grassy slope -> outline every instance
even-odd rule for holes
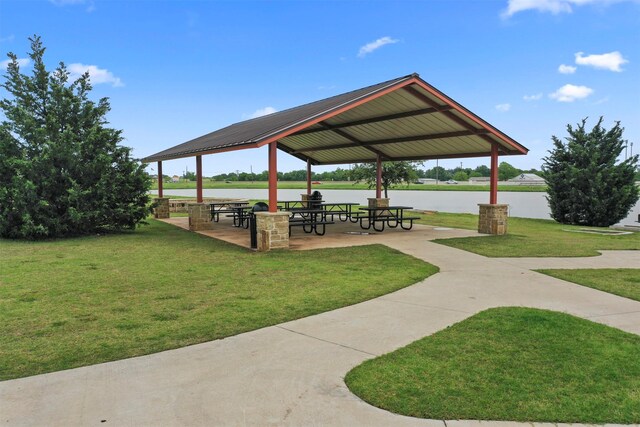
[[[150,225],[128,234],[89,237],[36,243],[0,240],[0,324],[0,379],[14,378],[150,353],[220,338],[364,301],[414,283],[436,272],[437,268],[388,248],[379,246],[295,252],[280,251],[253,253],[239,247],[191,233],[152,220]]]
[[[640,301],[640,270],[636,269],[549,269],[537,271],[560,279],[628,298]]]
[[[491,257],[553,257],[594,256],[598,255],[597,250],[640,250],[640,233],[635,233],[628,235],[604,235],[570,232],[564,230],[577,230],[590,227],[582,227],[562,225],[551,220],[544,220],[509,217],[508,234],[503,236],[487,236],[479,238],[460,238],[435,240],[438,243]],[[437,213],[435,214],[425,214],[419,223],[433,225],[469,229],[477,229],[478,216],[470,214],[457,214]]]
[[[520,308],[499,308],[485,311],[455,325],[394,352],[363,363],[347,374],[346,383],[352,391],[371,404],[401,414],[425,418],[600,423],[640,423],[640,337],[629,333],[557,312]]]

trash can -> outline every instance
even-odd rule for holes
[[[311,209],[320,209],[322,201],[322,196],[320,192],[318,191],[314,191],[308,198],[308,208]]]
[[[253,206],[250,214],[249,215],[249,220],[250,240],[251,244],[250,245],[252,249],[257,249],[257,229],[256,218],[254,214],[256,212],[268,211],[269,208],[267,204],[263,202],[258,202]]]

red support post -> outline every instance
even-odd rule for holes
[[[163,181],[162,162],[158,160],[157,164],[158,184],[158,197],[161,198],[163,197]]]
[[[269,177],[268,181],[269,189],[269,212],[277,212],[277,142],[274,141],[269,144]]]
[[[311,164],[309,159],[307,159],[307,176],[306,174],[307,180],[307,195],[310,195],[312,187],[311,186]]]
[[[377,157],[376,168],[377,166],[376,173],[376,198],[381,198],[382,196],[382,160],[380,155],[378,153]]]
[[[200,156],[202,155],[196,156],[196,174],[197,196],[197,203],[202,203],[203,201],[202,168],[202,156]]]
[[[497,204],[497,198],[498,176],[498,143],[493,143],[491,149],[491,161],[490,184],[490,204]]]

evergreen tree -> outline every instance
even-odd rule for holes
[[[95,103],[88,98],[91,88],[88,72],[73,82],[69,82],[69,73],[62,62],[52,73],[47,70],[43,61],[45,49],[39,37],[34,36],[31,40],[32,75],[22,74],[15,54],[9,53],[10,60],[2,86],[10,96],[0,101],[0,108],[6,119],[0,125],[0,237],[33,239],[86,234],[99,231],[130,229],[142,222],[150,212],[148,190],[151,182],[142,164],[130,158],[130,149],[118,145],[122,140],[121,131],[108,128],[105,116],[111,108],[106,97]]]
[[[618,157],[626,146],[626,141],[622,139],[623,129],[618,121],[609,132],[601,126],[603,120],[602,116],[590,133],[585,130],[586,118],[574,128],[570,125],[566,126],[569,134],[565,142],[553,136],[554,147],[548,157],[544,158],[543,170],[548,187],[548,199],[553,218],[560,223],[595,226],[610,226],[625,218],[638,199],[639,195],[634,180],[635,171],[638,159],[636,155],[616,164]]]
[[[408,184],[417,179],[417,174],[416,170],[417,166],[421,166],[423,162],[397,161],[393,162],[382,162],[382,186],[384,190],[384,197],[388,198],[388,189],[400,184],[404,183]],[[352,171],[352,175],[356,181],[364,181],[369,184],[369,188],[373,188],[376,184],[376,180],[377,168],[375,163],[364,163],[362,164],[355,164]]]

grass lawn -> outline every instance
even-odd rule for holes
[[[491,236],[467,238],[439,239],[434,242],[491,257],[560,257],[593,256],[599,255],[598,250],[640,250],[640,233],[634,233],[627,235],[603,235],[587,233],[570,232],[565,230],[577,230],[584,229],[597,230],[599,228],[564,225],[551,220],[532,219],[511,217],[508,224],[508,234],[503,236]],[[477,229],[478,215],[465,214],[433,213],[420,215],[424,218],[416,223],[467,229]]]
[[[4,380],[146,354],[216,339],[357,303],[385,294],[417,282],[438,271],[436,267],[381,245],[311,251],[254,253],[242,248],[150,220],[150,225],[126,234],[87,237],[43,242],[21,242],[0,240],[0,302],[0,379]]]
[[[640,336],[557,312],[523,308],[497,308],[482,312],[448,328],[391,353],[365,362],[348,373],[345,380],[351,390],[369,403],[399,414],[432,419],[465,419],[585,423],[640,423]]]
[[[557,278],[599,290],[635,300],[640,301],[640,269],[546,269],[537,271]]]
[[[489,184],[459,184],[455,185],[439,184],[415,184],[411,184],[394,187],[393,190],[411,190],[434,191],[478,191],[489,192]],[[265,181],[259,181],[251,182],[247,181],[241,182],[235,181],[227,183],[222,181],[214,181],[206,179],[203,182],[203,189],[267,189],[269,184]],[[363,190],[370,189],[366,183],[358,183],[343,181],[323,181],[322,184],[317,184],[313,185],[313,190],[319,190],[328,189]],[[499,191],[520,192],[546,192],[546,185],[515,185],[503,184],[498,186]],[[167,183],[163,183],[163,190],[174,189],[196,189],[196,181],[187,181],[189,182]],[[306,181],[278,181],[278,189],[306,189]],[[153,181],[152,189],[157,189],[157,181]]]

